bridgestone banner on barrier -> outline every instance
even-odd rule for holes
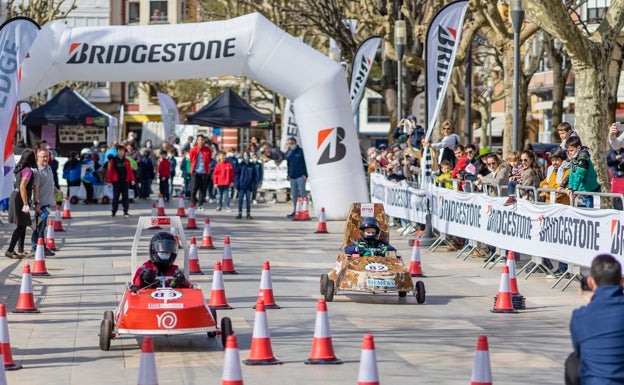
[[[370,183],[372,203],[383,203],[387,214],[395,217],[407,219],[424,224],[422,206],[428,195],[432,200],[432,224],[439,232],[483,242],[489,245],[529,255],[544,257],[577,265],[588,267],[595,256],[601,253],[612,253],[620,262],[624,263],[622,256],[624,249],[624,212],[618,210],[602,209],[597,210],[577,208],[559,204],[541,204],[519,199],[517,205],[503,207],[506,197],[492,197],[478,193],[467,193],[431,186],[428,191],[414,189],[405,185],[399,185],[387,180],[383,175],[372,173]]]

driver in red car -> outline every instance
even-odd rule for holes
[[[344,250],[345,254],[358,254],[361,256],[386,256],[387,252],[392,251],[397,251],[394,247],[379,238],[381,231],[379,223],[374,217],[368,217],[363,219],[362,223],[360,225],[360,230],[361,238],[349,245]]]
[[[178,266],[174,264],[177,254],[177,242],[172,234],[165,232],[159,232],[152,237],[149,248],[150,259],[142,264],[137,270],[133,279],[133,284],[141,288],[151,287],[155,288],[161,286],[162,284],[158,277],[163,277],[166,287],[185,288],[191,287],[191,283],[186,279],[183,272]]]

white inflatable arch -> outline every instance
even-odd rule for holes
[[[368,202],[369,198],[344,72],[338,64],[280,29],[257,12],[230,20],[212,22],[165,25],[89,27],[71,28],[60,22],[47,23],[39,33],[23,65],[20,98],[26,97],[65,80],[88,81],[151,81],[215,77],[229,75],[244,75],[283,95],[293,101],[300,133],[301,145],[304,151],[316,212],[325,207],[327,220],[344,219],[352,201]]]

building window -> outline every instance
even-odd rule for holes
[[[368,118],[367,116],[368,123],[381,123],[390,122],[390,115],[386,108],[385,104],[382,98],[368,98]]]
[[[587,22],[593,22],[600,21],[604,18],[608,5],[606,0],[588,0],[586,4],[587,10]]]
[[[141,22],[140,21],[140,3],[138,2],[129,2],[128,5],[128,19],[127,23],[129,24],[133,24]]]
[[[138,89],[138,84],[134,82],[131,82],[127,83],[127,103],[131,104],[135,104],[138,103],[139,90]]]
[[[159,104],[158,97],[158,92],[157,88],[153,85],[151,84],[149,84],[149,103],[152,104]]]
[[[167,1],[158,1],[152,0],[154,1],[150,1],[150,23],[162,23],[167,21]]]

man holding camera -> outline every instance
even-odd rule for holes
[[[614,150],[618,150],[624,147],[624,122],[615,122],[611,124],[609,130],[609,134],[608,139],[610,144]]]

